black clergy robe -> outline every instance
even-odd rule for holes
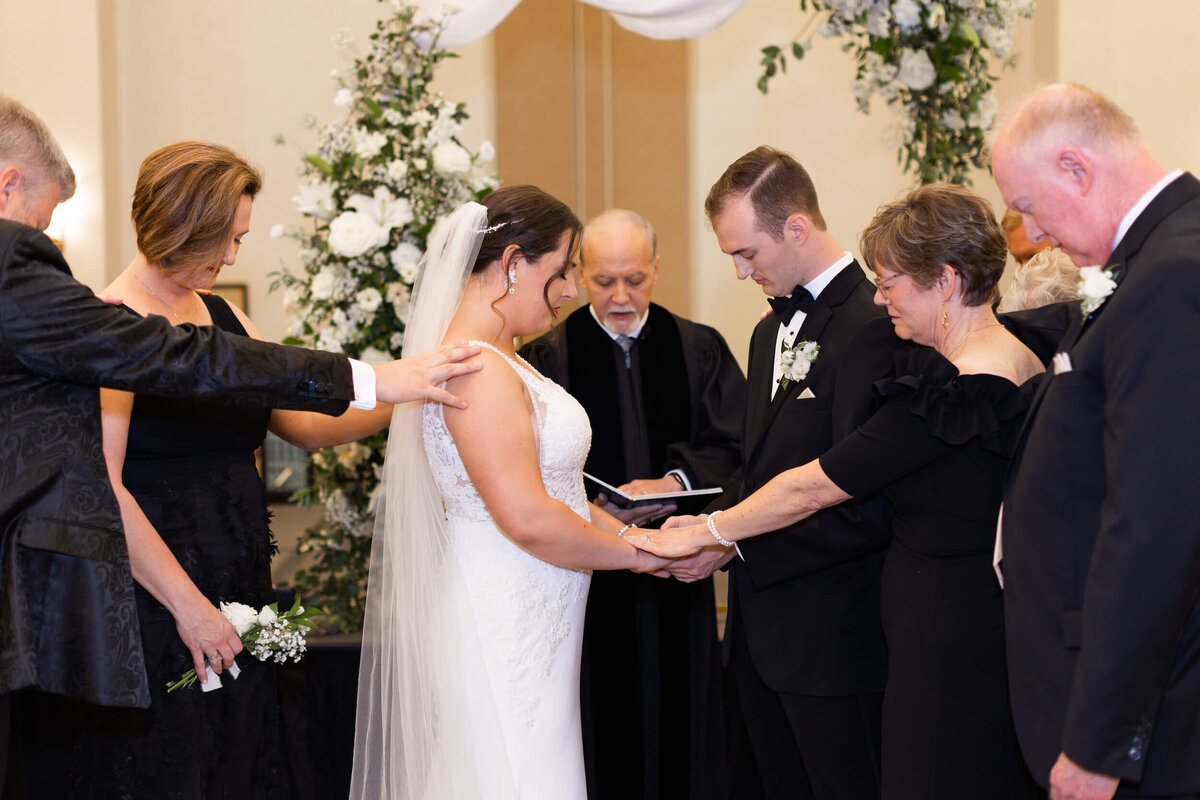
[[[604,571],[593,575],[586,616],[581,675],[582,724],[589,797],[593,800],[671,799],[696,800],[728,797],[724,710],[712,579],[688,584],[624,571]],[[684,472],[693,488],[728,485],[740,462],[740,433],[745,400],[745,378],[723,339],[714,329],[687,321],[651,303],[647,321],[631,348],[628,368],[622,347],[603,329],[586,306],[572,313],[558,329],[526,345],[520,352],[541,373],[566,388],[586,408],[594,431],[586,471],[616,486],[638,478],[660,478],[672,469]]]

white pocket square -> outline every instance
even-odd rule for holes
[[[798,396],[797,399],[814,399],[815,395],[810,388],[806,387]]]
[[[1065,352],[1059,352],[1054,355],[1052,361],[1054,374],[1057,375],[1071,372],[1073,368],[1069,354]]]

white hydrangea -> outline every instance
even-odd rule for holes
[[[992,92],[988,92],[980,99],[977,110],[970,112],[966,122],[972,127],[984,130],[989,130],[998,111],[998,104]]]
[[[954,109],[943,113],[941,120],[943,125],[954,131],[961,131],[965,127],[966,123],[960,113]]]
[[[892,8],[896,24],[903,33],[910,34],[922,28],[921,5],[915,0],[896,0]],[[874,34],[886,36],[886,32],[882,34]]]
[[[354,95],[351,89],[344,87],[337,91],[334,97],[334,105],[340,108],[348,108],[354,104]]]

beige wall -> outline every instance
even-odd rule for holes
[[[250,311],[268,337],[281,336],[284,322],[278,298],[266,293],[266,273],[295,259],[293,242],[269,240],[267,231],[274,222],[299,222],[291,204],[300,147],[311,147],[314,137],[300,125],[305,112],[327,120],[335,113],[329,70],[346,62],[329,44],[331,33],[345,25],[362,42],[384,7],[372,0],[258,0],[254,2],[150,3],[133,0],[43,0],[2,4],[0,22],[11,34],[0,54],[3,88],[36,109],[55,130],[79,172],[81,188],[65,233],[67,257],[83,280],[98,288],[123,267],[134,251],[127,219],[129,193],[139,161],[155,147],[184,138],[212,138],[237,148],[265,169],[268,183],[255,208],[252,235],[225,279],[251,283]],[[719,253],[701,211],[706,189],[731,160],[760,143],[772,143],[796,154],[814,175],[826,217],[844,247],[856,251],[858,233],[877,207],[909,186],[885,137],[891,114],[877,101],[870,117],[856,113],[849,92],[854,63],[835,43],[818,39],[813,52],[777,80],[765,98],[755,90],[760,46],[786,41],[804,22],[795,2],[750,0],[722,28],[688,45],[689,156],[687,213],[691,215],[691,315],[723,331],[743,359],[750,331],[765,305],[757,286],[736,283],[730,261]],[[1041,0],[1036,20],[1022,23],[1016,49],[1023,59],[999,83],[1002,102],[1018,96],[1039,81],[1082,80],[1110,94],[1134,115],[1166,166],[1197,167],[1200,74],[1186,66],[1200,9],[1192,0],[1159,0],[1152,15],[1130,13],[1129,5],[1112,0]],[[494,49],[490,39],[462,50],[463,58],[446,62],[440,81],[450,97],[466,101],[472,116],[465,136],[471,145],[496,136]],[[1000,207],[992,181],[982,172],[974,185]],[[553,113],[532,103],[516,112],[535,116]],[[271,139],[280,132],[294,144],[278,148]]]

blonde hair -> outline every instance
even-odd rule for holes
[[[219,261],[227,246],[234,217],[242,196],[255,197],[262,187],[262,174],[228,147],[208,142],[186,141],[163,147],[149,155],[140,167],[133,198],[131,216],[135,229],[138,249],[149,262],[168,272]]]
[[[1017,267],[1013,274],[1013,282],[1004,293],[998,308],[1001,313],[1039,307],[1053,303],[1078,299],[1078,283],[1079,269],[1060,249],[1052,248],[1035,253],[1026,263]]]

